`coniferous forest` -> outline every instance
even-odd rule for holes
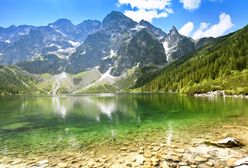
[[[186,93],[186,94],[203,93],[210,91],[221,90],[225,91],[226,94],[248,94],[248,85],[247,87],[248,79],[248,25],[242,29],[236,32],[220,38],[214,43],[208,46],[204,47],[200,49],[196,52],[185,57],[171,64],[162,70],[159,75],[149,82],[143,86],[141,90],[147,92],[169,92],[167,91]]]

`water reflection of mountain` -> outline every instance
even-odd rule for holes
[[[209,101],[208,99],[185,96],[180,96],[172,94],[128,94],[120,95],[97,95],[50,97],[34,97],[28,96],[0,97],[0,106],[1,104],[0,114],[1,118],[6,118],[10,119],[12,115],[16,117],[20,115],[19,119],[31,120],[37,123],[48,122],[52,120],[53,125],[59,122],[75,123],[76,122],[84,124],[86,123],[111,122],[117,124],[121,122],[124,123],[139,123],[148,120],[154,121],[163,119],[164,118],[170,120],[187,119],[216,118],[216,116],[225,118],[226,115],[231,115],[236,116],[248,110],[247,101],[248,100],[227,98],[228,99],[219,98]]]
[[[50,115],[58,116],[64,119],[77,116],[78,117],[90,119],[100,121],[102,117],[106,117],[110,120],[114,119],[118,115],[122,115],[122,117],[126,117],[133,118],[137,117],[136,114],[136,110],[137,106],[136,99],[131,99],[127,97],[117,96],[67,96],[69,97],[63,96],[61,97],[57,96],[52,97],[34,97],[30,99],[24,99],[20,101],[22,102],[16,105],[20,106],[23,113],[29,111],[28,115],[35,115],[39,114],[40,116],[45,115],[45,116]],[[38,110],[31,110],[36,109]],[[20,107],[15,107],[18,108]]]

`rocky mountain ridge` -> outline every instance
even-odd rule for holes
[[[83,22],[77,25],[72,24],[70,20],[64,19],[60,19],[46,26],[34,27],[36,26],[12,26],[5,29],[0,27],[0,64],[16,64],[21,68],[31,73],[40,75],[48,73],[53,75],[65,73],[75,75],[84,72],[96,72],[97,78],[91,78],[89,86],[82,85],[73,87],[80,91],[82,86],[87,89],[91,87],[97,87],[103,84],[105,88],[115,88],[115,90],[120,90],[141,86],[164,67],[177,60],[214,41],[214,38],[206,38],[196,41],[180,34],[174,25],[168,34],[162,30],[143,20],[138,23],[119,12],[113,11],[106,16],[102,22],[89,20]],[[81,76],[80,81],[89,79]],[[74,86],[74,76],[70,84]],[[68,88],[65,90],[76,91]],[[75,78],[76,81],[80,80]]]
[[[40,27],[26,25],[16,26],[11,26],[7,28],[0,28],[0,64],[14,64],[26,61],[36,60],[43,57],[44,55],[55,54],[62,59],[68,59],[70,55],[85,39],[88,35],[93,33],[97,31],[100,27],[101,23],[95,20],[87,20],[77,25],[72,24],[70,20],[64,19],[60,19],[46,26],[38,26]]]
[[[104,18],[102,23],[99,21],[87,20],[77,25],[72,24],[70,20],[64,19],[60,19],[53,23],[43,26],[38,27],[25,25],[19,26],[12,26],[0,29],[0,64],[12,64],[21,63],[21,67],[32,73],[40,73],[31,71],[32,68],[24,66],[26,61],[42,61],[50,55],[55,55],[60,59],[69,61],[58,61],[64,63],[52,73],[64,71],[71,73],[76,73],[99,66],[101,72],[105,72],[111,67],[111,75],[118,76],[124,73],[129,69],[135,66],[146,64],[152,64],[158,66],[164,65],[168,62],[175,60],[203,46],[208,42],[208,38],[205,38],[206,43],[201,41],[199,43],[188,37],[180,35],[174,25],[168,34],[162,31],[162,30],[143,20],[138,23],[127,17],[123,14],[119,12],[113,11]],[[49,68],[48,72],[52,71]],[[28,65],[32,64],[29,62]]]

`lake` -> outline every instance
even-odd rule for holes
[[[119,149],[124,145],[142,142],[143,144],[157,142],[169,145],[182,144],[181,146],[191,144],[193,139],[203,139],[203,140],[223,138],[229,135],[242,139],[246,138],[247,135],[242,128],[248,128],[248,100],[246,99],[215,97],[213,98],[199,98],[174,94],[101,94],[97,95],[59,96],[0,96],[0,157],[12,158],[30,158],[39,156],[46,158],[50,155],[55,159],[62,157],[63,153],[82,153],[93,152],[94,156],[99,155],[100,157],[104,153],[118,153]]]

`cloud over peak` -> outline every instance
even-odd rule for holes
[[[179,31],[179,33],[185,36],[189,36],[191,32],[192,32],[194,27],[194,23],[192,22],[187,22]]]
[[[147,21],[150,22],[154,19],[157,18],[165,18],[170,14],[175,12],[170,8],[170,0],[118,0],[118,4],[119,6],[124,5],[130,5],[132,9],[124,11],[124,14],[129,17],[138,22],[142,20],[142,19]]]
[[[209,27],[210,24],[208,23],[203,22],[193,35],[192,37],[195,39],[198,39],[204,37],[217,37],[222,35],[226,33],[229,29],[233,27],[233,24],[231,20],[231,16],[230,15],[225,13],[221,13],[219,17],[219,21],[218,23],[213,25]]]
[[[219,16],[219,22],[215,24],[211,25],[209,24],[211,23],[202,22],[200,23],[200,27],[193,32],[194,27],[194,23],[192,22],[188,22],[184,25],[183,25],[181,29],[179,30],[180,34],[187,36],[191,36],[194,39],[199,39],[205,37],[218,37],[223,35],[229,31],[233,26],[233,25],[230,14],[222,13]]]
[[[150,10],[156,9],[163,10],[165,7],[166,6],[170,4],[170,0],[119,0],[119,4],[122,5],[127,4],[125,5],[129,5],[133,8],[143,9]]]
[[[181,3],[183,3],[183,7],[188,10],[191,10],[198,9],[201,3],[201,0],[180,0]]]

